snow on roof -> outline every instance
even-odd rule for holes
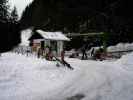
[[[53,40],[59,40],[66,41],[70,41],[70,39],[65,36],[65,35],[60,32],[46,32],[42,30],[36,30],[36,32],[40,34],[44,39]]]

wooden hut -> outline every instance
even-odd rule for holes
[[[36,52],[38,48],[41,48],[45,50],[46,47],[50,47],[52,51],[54,51],[58,57],[59,56],[60,56],[61,51],[63,50],[64,42],[65,41],[70,41],[70,39],[66,37],[63,33],[59,32],[46,32],[42,30],[36,30],[33,34],[29,39],[32,47],[34,49],[32,50]]]

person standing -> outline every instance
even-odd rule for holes
[[[41,48],[39,46],[37,53],[37,57],[40,58],[41,54]]]
[[[91,57],[94,56],[94,50],[95,52],[94,48],[92,48],[91,53]]]
[[[82,48],[82,60],[89,58],[88,57],[86,51],[88,47],[88,45],[86,43]]]

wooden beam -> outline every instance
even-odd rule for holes
[[[72,33],[64,34],[69,37],[80,36],[89,36],[102,35],[104,33],[102,32],[98,33]]]

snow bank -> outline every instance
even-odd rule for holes
[[[133,50],[133,43],[118,43],[117,45],[108,47],[107,50],[108,52],[121,51]]]
[[[126,55],[123,55],[122,58],[117,61],[116,64],[120,65],[121,67],[129,71],[133,71],[133,52]]]
[[[39,59],[32,57],[28,57],[28,58],[24,56],[11,53],[4,53],[6,54],[2,54],[2,56],[0,59],[0,68],[1,66],[0,73],[0,100],[74,100],[69,98],[79,95],[78,94],[84,95],[82,96],[82,100],[133,100],[133,76],[131,71],[129,74],[129,71],[120,66],[127,66],[129,65],[125,65],[124,61],[126,62],[131,60],[133,55],[133,54],[130,54],[124,57],[124,56],[119,60],[115,62],[106,62],[83,60],[74,59],[66,58],[66,59],[74,68],[74,70],[70,70],[66,68],[62,67],[56,67],[56,62],[50,62],[43,59]],[[131,65],[132,67],[132,63],[130,63]],[[127,61],[124,60],[126,59]],[[124,62],[122,63],[119,62]]]

